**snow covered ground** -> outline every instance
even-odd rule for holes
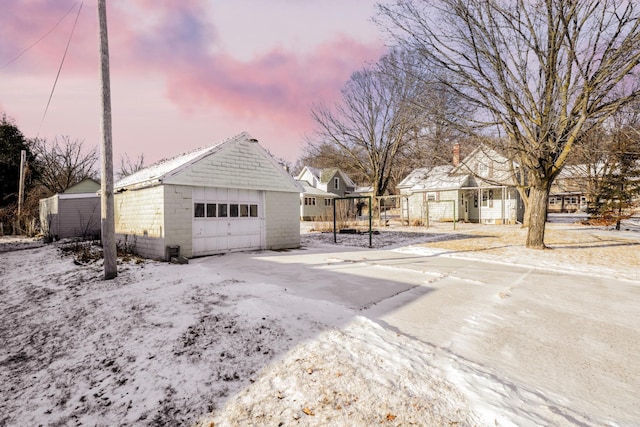
[[[74,255],[58,246],[2,237],[0,243],[0,425],[178,425],[225,426],[516,425],[639,425],[640,355],[640,220],[625,222],[621,231],[570,224],[549,224],[546,239],[551,250],[539,251],[524,249],[524,231],[518,227],[440,224],[428,229],[382,227],[370,250],[366,235],[339,235],[335,246],[332,233],[304,233],[301,250],[240,253],[194,259],[187,266],[121,258],[118,278],[104,282],[100,262],[92,260],[89,248]]]

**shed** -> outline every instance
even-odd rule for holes
[[[40,221],[42,232],[46,237],[56,239],[75,237],[87,238],[100,236],[101,228],[100,217],[100,198],[97,192],[100,188],[100,184],[93,179],[87,178],[64,191],[47,198],[40,200]]]
[[[115,198],[115,225],[118,244],[146,257],[165,260],[178,249],[179,254],[188,258],[233,251],[294,248],[300,246],[299,207],[299,195],[302,189],[277,161],[247,133],[244,132],[229,139],[159,162],[122,179],[114,184]]]

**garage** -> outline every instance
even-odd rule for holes
[[[180,256],[189,258],[235,251],[295,248],[300,246],[299,205],[301,187],[295,180],[249,133],[244,132],[233,137],[156,163],[122,179],[114,184],[116,240],[121,247],[146,257],[169,260],[177,249]]]
[[[230,251],[259,249],[263,247],[264,233],[263,197],[261,191],[238,189],[197,187],[193,192],[193,256],[199,256]]]

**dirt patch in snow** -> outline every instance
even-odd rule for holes
[[[0,426],[21,425],[188,425],[215,408],[228,397],[250,382],[257,371],[288,345],[289,335],[279,320],[259,311],[252,316],[241,315],[236,311],[243,301],[250,301],[256,298],[235,289],[243,284],[223,278],[189,280],[181,267],[153,262],[121,264],[116,280],[103,281],[100,261],[83,266],[51,245],[30,250],[4,253],[0,271],[2,282],[0,289],[0,334],[2,341],[0,356]]]

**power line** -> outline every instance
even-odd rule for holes
[[[43,124],[55,90],[56,85],[60,75],[61,70],[65,60],[70,44],[76,27],[80,13],[82,8],[83,2],[82,2],[79,7],[77,15],[71,32],[57,73],[50,95],[43,115],[41,123],[38,132],[38,135]]]
[[[18,55],[0,67],[0,70],[8,66],[17,60],[25,53],[35,46],[46,37],[56,29],[57,27],[76,6],[77,2],[72,5],[72,6],[56,23],[51,29],[42,36],[35,42],[26,48],[21,51]]]

